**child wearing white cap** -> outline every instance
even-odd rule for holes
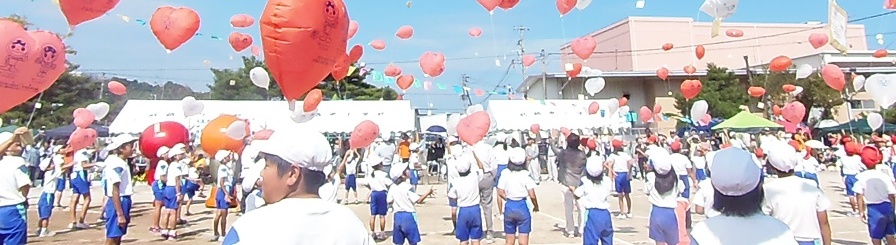
[[[234,200],[233,178],[229,164],[232,160],[231,158],[232,152],[225,150],[219,150],[215,155],[215,160],[220,163],[217,172],[217,177],[215,184],[217,189],[215,197],[215,214],[213,224],[213,231],[214,235],[211,241],[223,241],[223,235],[226,234],[227,219],[228,211],[230,207],[230,203]]]
[[[130,158],[135,152],[135,143],[138,139],[127,134],[123,134],[115,137],[106,149],[115,152],[105,160],[106,167],[102,171],[102,180],[104,189],[104,193],[108,200],[105,206],[105,212],[108,217],[105,223],[106,233],[106,244],[121,244],[121,239],[127,232],[131,217],[130,212],[132,205],[131,195],[135,194],[131,182],[131,167],[125,159]]]
[[[365,227],[351,210],[344,206],[321,199],[318,192],[320,187],[325,183],[327,177],[323,172],[324,167],[331,164],[332,151],[325,137],[314,129],[297,126],[275,130],[267,140],[253,140],[251,144],[262,153],[265,163],[265,167],[260,174],[262,195],[267,204],[263,207],[247,212],[233,223],[222,244],[226,245],[239,244],[291,244],[295,245],[348,244],[366,245],[375,243],[366,231]]]
[[[613,237],[614,233],[611,214],[609,210],[610,205],[608,201],[611,190],[611,186],[604,178],[603,174],[605,166],[599,162],[590,161],[586,163],[585,175],[582,179],[582,184],[572,190],[580,205],[584,209],[583,230],[583,244],[588,245],[604,244],[603,245],[613,244]],[[629,167],[632,163],[628,163]]]
[[[448,152],[449,156],[446,160],[446,165],[445,169],[446,173],[446,186],[447,184],[446,192],[451,190],[453,186],[453,182],[457,180],[460,176],[457,167],[459,161],[473,161],[468,157],[464,157],[463,153],[464,151],[463,147],[455,140],[449,142]],[[452,229],[451,235],[453,235],[456,227],[457,219],[457,212],[458,206],[456,198],[448,197],[448,204],[451,209]]]
[[[346,192],[343,201],[344,204],[348,204],[355,203],[359,202],[358,198],[357,185],[357,175],[358,163],[360,156],[358,153],[358,149],[351,149],[346,151],[343,157],[341,162],[334,173],[339,174],[345,173],[345,182],[344,187]],[[354,192],[355,201],[351,202],[348,201],[349,196],[350,192]],[[343,145],[348,143],[347,140]]]
[[[409,183],[410,175],[408,163],[394,163],[390,171],[390,177],[395,180],[395,184],[390,185],[387,196],[387,202],[390,203],[394,212],[393,217],[393,225],[392,242],[397,245],[406,243],[411,245],[415,245],[421,242],[421,239],[417,219],[415,203],[421,204],[435,191],[431,189],[422,196],[413,191],[413,185]]]
[[[694,205],[694,209],[695,213],[699,214],[703,214],[707,218],[711,218],[721,214],[711,206],[713,206],[714,190],[712,186],[711,179],[711,175],[708,171],[705,174],[705,179],[704,179],[698,183],[696,192],[691,200]]]
[[[516,244],[517,238],[520,244],[529,244],[529,234],[532,230],[532,219],[529,208],[527,204],[527,196],[532,202],[534,207],[533,211],[538,213],[539,207],[536,195],[534,190],[537,186],[534,180],[531,176],[525,165],[527,154],[522,148],[515,147],[507,150],[509,165],[498,175],[502,177],[498,181],[497,191],[499,200],[505,200],[504,213],[504,229],[506,244]]]
[[[37,236],[42,237],[52,236],[48,229],[51,216],[55,201],[54,202],[57,181],[45,181],[45,182],[42,188],[42,193],[38,202],[38,214],[39,218]],[[55,180],[64,173],[62,167],[58,164],[51,164],[52,161],[42,161],[40,167],[44,172],[43,180]]]
[[[0,231],[0,244],[26,244],[27,240],[27,222],[21,210],[25,210],[27,205],[27,195],[28,191],[31,187],[32,183],[28,174],[28,169],[23,160],[10,156],[6,155],[8,151],[21,151],[20,137],[15,137],[24,133],[21,128],[16,130],[15,134],[5,133],[0,133],[0,167],[0,199]]]
[[[183,197],[181,180],[184,172],[184,167],[181,163],[184,158],[185,149],[184,145],[179,143],[170,149],[167,155],[170,162],[166,172],[166,185],[164,191],[165,198],[161,226],[161,235],[164,239],[173,240],[177,239],[176,227],[179,221],[179,216],[178,212],[180,208],[180,203]]]
[[[457,222],[455,229],[455,237],[459,240],[461,245],[471,244],[478,245],[483,237],[482,216],[482,209],[480,206],[481,197],[479,188],[480,182],[483,178],[483,164],[472,147],[465,147],[462,156],[472,156],[478,168],[474,169],[470,160],[455,161],[455,167],[458,173],[459,177],[452,182],[452,186],[449,190],[448,197],[456,199],[458,207]]]
[[[371,190],[369,198],[371,218],[369,222],[371,234],[374,238],[382,239],[386,236],[381,232],[385,232],[385,228],[386,222],[385,217],[388,211],[387,193],[389,186],[391,186],[393,182],[389,176],[389,174],[383,170],[383,163],[384,159],[374,155],[369,158],[370,165],[372,165],[374,169],[369,180],[368,184]],[[376,220],[379,219],[380,233],[376,232]]]
[[[679,231],[678,218],[674,210],[678,207],[678,197],[684,190],[684,184],[672,170],[672,165],[671,158],[667,152],[661,148],[656,148],[659,150],[652,150],[649,156],[650,166],[653,170],[654,176],[648,176],[645,186],[645,191],[648,195],[648,199],[652,206],[649,218],[649,238],[653,240],[658,244],[678,244],[679,240]]]
[[[95,166],[90,160],[89,154],[86,150],[82,149],[73,153],[73,158],[74,164],[72,167],[70,177],[70,183],[73,194],[71,198],[70,205],[71,222],[68,227],[71,229],[86,229],[90,227],[85,222],[86,217],[91,201],[90,189],[91,183],[88,176],[87,170]],[[81,204],[81,212],[78,212],[78,204]]]
[[[151,187],[154,197],[153,205],[154,209],[152,213],[152,226],[148,229],[152,232],[157,233],[161,232],[161,228],[159,226],[160,218],[165,200],[165,192],[167,171],[169,165],[167,161],[167,155],[170,149],[166,146],[162,146],[157,150],[156,155],[158,158],[154,174],[155,181],[153,182]]]
[[[768,245],[796,245],[797,243],[788,225],[777,219],[762,213],[763,192],[761,184],[762,170],[753,162],[751,153],[743,149],[731,147],[717,152],[714,158],[710,171],[712,175],[711,182],[715,192],[712,206],[722,214],[708,219],[695,225],[691,231],[691,244],[735,244]]]
[[[770,166],[778,177],[763,185],[764,193],[763,212],[786,223],[792,230],[797,241],[800,245],[813,244],[819,240],[824,244],[831,244],[831,229],[828,219],[827,211],[832,204],[813,181],[803,178],[794,175],[794,168],[799,165],[806,153],[797,151],[789,145],[781,143],[778,145],[770,148],[766,155]]]

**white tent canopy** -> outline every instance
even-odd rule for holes
[[[543,101],[527,100],[489,100],[488,112],[494,119],[497,125],[496,130],[528,130],[532,124],[539,124],[542,129],[557,129],[564,127],[571,129],[585,129],[605,127],[616,129],[630,127],[630,123],[626,122],[625,117],[628,111],[627,107],[620,108],[616,113],[612,114],[607,111],[609,100],[547,100]],[[588,115],[588,107],[593,102],[597,102],[600,106],[600,111],[593,115]]]
[[[417,117],[419,121],[420,130],[423,131],[432,126],[439,126],[447,128],[447,119],[449,114],[441,113],[443,114],[438,114],[422,116]]]
[[[129,100],[109,127],[110,133],[114,134],[127,133],[139,133],[153,124],[164,121],[174,121],[182,123],[194,132],[201,129],[210,121],[222,114],[228,114],[249,120],[253,131],[263,128],[275,129],[279,127],[287,127],[299,125],[291,120],[287,102],[283,101],[231,101],[203,100],[204,110],[202,114],[184,118],[181,100]],[[415,116],[410,101],[399,100],[397,101],[324,101],[319,104],[316,117],[310,121],[300,125],[316,128],[319,132],[342,133],[350,133],[356,125],[365,120],[370,120],[378,124],[381,132],[401,132],[414,130]],[[301,108],[301,102],[297,102],[297,107]]]

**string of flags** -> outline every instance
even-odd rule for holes
[[[468,86],[452,85],[451,87],[454,92],[459,95],[469,92],[477,96],[496,95],[507,96],[513,99],[518,97],[514,94],[508,93],[508,91],[488,91],[478,88],[472,88]],[[377,83],[381,83],[385,85],[391,85],[396,84],[397,78],[387,76],[382,72],[373,70],[368,74],[368,78]],[[425,81],[415,78],[412,87],[417,88],[422,88],[427,91],[433,89],[433,85],[435,85],[435,89],[440,90],[448,90],[448,86],[442,83],[436,82]]]

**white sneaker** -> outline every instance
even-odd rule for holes
[[[217,240],[219,242],[224,242],[225,238],[224,236],[219,236]]]
[[[630,213],[626,213],[625,216],[627,218],[631,218],[634,216]]]
[[[75,223],[69,223],[68,228],[69,229],[75,229],[76,225],[75,227]]]
[[[80,223],[75,225],[75,228],[80,229],[89,229],[90,227],[89,225],[82,223]]]
[[[621,213],[617,215],[616,218],[619,219],[623,219],[627,218],[626,215],[627,214]]]
[[[44,230],[37,236],[42,237],[51,237],[55,235],[55,233],[52,233],[48,230]]]

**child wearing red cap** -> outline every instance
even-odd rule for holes
[[[861,146],[858,144],[849,140],[844,145],[845,156],[840,158],[838,163],[841,167],[841,173],[843,176],[844,185],[847,197],[849,197],[849,202],[853,212],[848,215],[854,217],[858,215],[858,206],[853,188],[857,180],[856,176],[867,168],[862,164],[860,156],[858,155],[861,150]]]
[[[609,174],[610,178],[614,180],[615,189],[618,194],[618,202],[620,211],[617,218],[631,218],[631,200],[630,196],[631,190],[631,173],[635,160],[627,153],[623,151],[623,141],[614,138],[611,143],[614,152],[610,154],[604,164],[607,169],[611,170]]]
[[[896,187],[893,183],[893,178],[880,171],[873,171],[877,165],[882,159],[882,153],[876,148],[867,146],[858,151],[861,163],[871,171],[865,171],[860,173],[856,176],[857,180],[851,190],[856,194],[861,217],[868,225],[869,233],[873,244],[881,244],[881,240],[886,238],[888,244],[896,244],[896,223],[892,222],[896,219],[896,215],[893,211],[893,204],[896,197]]]

